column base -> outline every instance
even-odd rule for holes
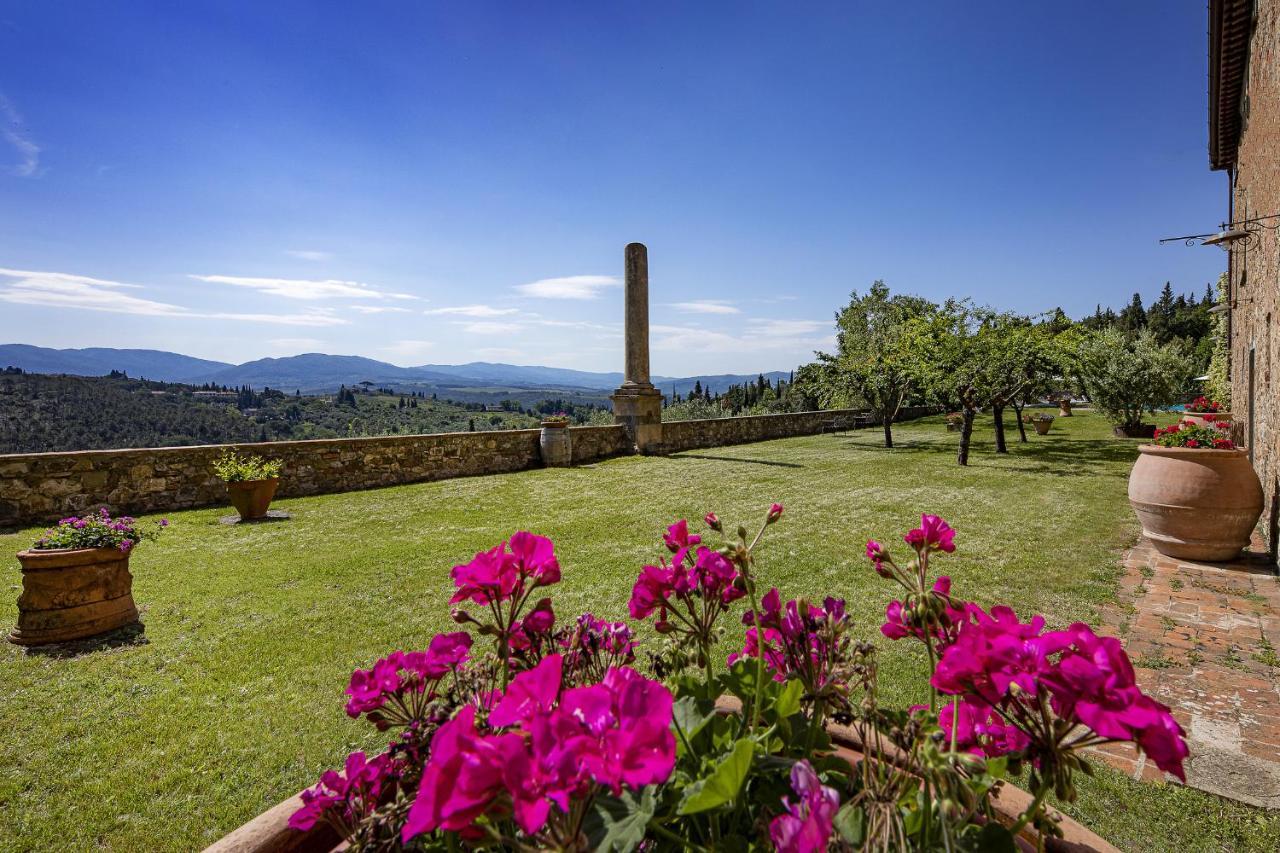
[[[662,393],[651,385],[634,384],[621,386],[610,398],[613,404],[615,423],[623,425],[634,442],[636,451],[641,454],[662,454]]]

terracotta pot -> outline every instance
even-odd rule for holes
[[[1071,406],[1073,406],[1069,400],[1059,400],[1059,416],[1064,417],[1072,417],[1073,415]]]
[[[230,500],[242,520],[253,520],[265,517],[279,483],[279,477],[261,480],[232,482],[226,484]]]
[[[1113,432],[1116,437],[1123,438],[1144,438],[1149,439],[1154,437],[1156,425],[1152,424],[1139,424],[1135,426],[1118,425],[1114,427]]]
[[[571,432],[566,428],[568,424],[561,422],[543,422],[540,438],[540,450],[543,463],[546,467],[570,467],[572,460]]]
[[[1042,420],[1033,419],[1031,422],[1038,435],[1044,435],[1048,433],[1052,425],[1052,419]]]
[[[1231,560],[1248,544],[1263,507],[1262,487],[1245,451],[1240,449],[1224,450],[1192,448],[1167,448],[1154,445],[1139,446],[1140,455],[1130,474],[1128,489],[1129,500],[1142,525],[1143,532],[1161,554],[1182,559],[1215,562]]]
[[[138,612],[131,593],[132,577],[129,571],[129,555],[114,548],[26,550],[17,554],[22,570],[22,592],[19,597],[17,626],[9,638],[11,642],[22,645],[37,645],[81,639],[98,635],[138,621]]]
[[[208,847],[203,853],[329,853],[344,847],[328,824],[319,823],[310,831],[300,832],[289,829],[287,823],[290,815],[302,805],[300,793],[273,807]],[[1117,848],[1069,817],[1058,814],[1062,839],[1045,838],[1044,850],[1054,853],[1121,853]],[[1032,797],[1026,792],[1006,782],[991,800],[1001,823],[1011,824],[1031,805]],[[860,739],[855,729],[831,723],[827,728],[835,747],[835,754],[853,766],[863,759]],[[1037,833],[1028,826],[1016,839],[1023,851],[1036,851]],[[721,714],[739,714],[742,707],[735,697],[722,697],[716,704]],[[889,758],[896,761],[902,757],[895,752]]]
[[[1183,423],[1189,423],[1197,427],[1214,428],[1217,423],[1225,423],[1230,424],[1233,420],[1233,414],[1229,412],[1203,413],[1196,413],[1184,412],[1182,419]],[[1228,434],[1224,429],[1224,435]]]

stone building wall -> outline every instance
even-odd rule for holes
[[[0,455],[0,527],[43,523],[101,505],[127,513],[163,512],[226,503],[225,487],[211,471],[212,461],[228,447],[284,462],[278,496],[285,497],[348,491],[457,477],[511,472],[540,466],[539,429],[165,448]],[[575,464],[630,452],[624,428],[618,426],[571,428]]]
[[[1247,245],[1231,248],[1231,290],[1234,306],[1230,316],[1232,405],[1242,435],[1263,485],[1267,503],[1263,520],[1273,554],[1277,548],[1277,517],[1280,510],[1280,395],[1276,384],[1280,382],[1280,344],[1274,327],[1280,318],[1280,233],[1267,229],[1276,225],[1278,220],[1266,220]],[[1248,54],[1247,79],[1243,92],[1245,117],[1236,156],[1237,166],[1233,189],[1234,221],[1280,213],[1280,54],[1280,2],[1265,0],[1255,5],[1257,15]]]

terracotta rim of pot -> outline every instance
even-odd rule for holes
[[[307,833],[288,828],[288,819],[302,804],[300,792],[237,828],[205,849],[204,853],[329,853],[344,846],[336,833],[327,823],[319,822]],[[1121,853],[1119,849],[1068,816],[1055,809],[1050,812],[1056,818],[1063,838],[1044,838],[1046,850],[1061,853]],[[1031,804],[1032,796],[1014,784],[1004,783],[992,797],[993,806],[1004,822],[1013,823]],[[826,726],[839,755],[851,763],[863,757],[862,741],[854,728],[833,723]],[[741,704],[736,697],[722,696],[717,702],[717,711],[723,714],[741,713]],[[1037,834],[1028,826],[1018,838],[1019,843],[1034,850]],[[887,759],[898,764],[906,759],[892,744],[886,744]]]
[[[555,421],[557,422],[541,422],[541,428],[566,428],[570,426],[569,422]]]
[[[23,570],[36,570],[53,569],[85,564],[84,556],[97,553],[99,562],[113,561],[129,557],[131,551],[122,551],[117,548],[104,546],[91,548],[59,549],[28,549],[18,552],[17,557],[23,564]]]
[[[1139,445],[1139,452],[1145,454],[1175,458],[1215,457],[1222,458],[1247,455],[1247,451],[1242,448],[1221,449],[1217,448],[1166,447],[1153,444]]]
[[[265,483],[277,482],[281,479],[278,477],[266,478],[254,480],[227,481],[225,484],[228,488],[253,488]]]

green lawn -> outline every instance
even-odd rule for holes
[[[422,647],[434,632],[448,629],[449,567],[522,527],[553,537],[565,572],[554,599],[562,617],[585,610],[622,618],[638,566],[661,553],[660,532],[672,519],[716,510],[726,522],[757,521],[774,499],[787,505],[786,519],[769,531],[761,550],[763,576],[789,595],[830,593],[846,597],[866,636],[878,638],[879,618],[892,591],[866,564],[862,548],[868,536],[892,543],[926,511],[939,513],[957,528],[958,553],[944,562],[960,596],[1044,613],[1052,624],[1096,619],[1099,606],[1114,596],[1119,553],[1137,534],[1124,494],[1135,443],[1113,439],[1099,418],[1057,419],[1052,432],[994,456],[985,421],[969,468],[954,464],[954,439],[936,418],[899,427],[894,451],[878,447],[879,429],[692,452],[668,458],[624,458],[570,470],[545,470],[278,502],[295,516],[287,523],[234,527],[217,524],[226,508],[176,513],[164,539],[141,546],[131,564],[147,642],[66,658],[32,655],[0,642],[0,849],[197,849],[307,784],[354,748],[380,748],[377,732],[344,716],[341,694],[350,671],[395,648]],[[1073,810],[1124,850],[1280,849],[1280,817],[1180,788],[1139,784],[1102,770]],[[894,703],[920,698],[926,665],[916,645],[881,643],[883,694]],[[20,581],[15,560],[4,570],[0,625],[12,625]],[[14,553],[35,537],[30,531],[0,537],[0,553]]]

